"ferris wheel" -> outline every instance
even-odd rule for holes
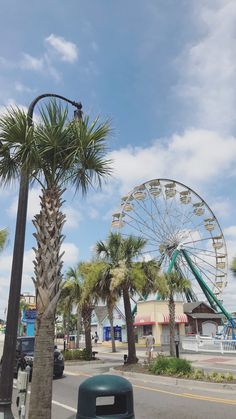
[[[173,269],[192,281],[192,289],[185,296],[188,302],[200,300],[205,296],[212,306],[221,304],[223,291],[227,284],[227,250],[222,230],[216,217],[206,202],[195,192],[190,188],[179,182],[167,179],[154,179],[137,186],[121,199],[121,205],[119,210],[113,214],[112,229],[118,230],[123,237],[131,235],[146,238],[146,244],[141,256],[145,260],[156,259],[162,272],[169,272]]]

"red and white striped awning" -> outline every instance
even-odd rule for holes
[[[156,324],[156,322],[151,320],[151,316],[147,315],[143,315],[145,316],[135,316],[135,320],[134,324],[133,322],[134,326],[151,325]]]
[[[176,314],[175,317],[175,323],[188,323],[188,319],[186,314],[182,313],[183,314]],[[165,324],[169,324],[169,314],[162,314],[163,318],[163,320],[158,322],[159,323]]]

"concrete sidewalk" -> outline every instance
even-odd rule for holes
[[[191,361],[192,365],[197,368],[200,368],[206,371],[231,372],[236,378],[236,354],[230,354],[206,353],[197,353],[181,352],[180,357]],[[98,352],[97,357],[110,359],[119,360],[123,363],[124,355],[128,352],[126,347],[118,347],[116,353],[111,353],[111,347],[102,344],[98,344],[95,348],[95,345],[92,349]],[[145,360],[146,358],[145,348],[141,347],[136,347],[136,353],[141,362]],[[167,351],[163,352],[161,352],[159,348],[153,352],[153,357],[159,353],[163,353],[164,355],[168,355]]]

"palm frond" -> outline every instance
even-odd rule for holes
[[[37,170],[39,157],[38,156],[36,144],[34,143],[33,128],[28,125],[26,112],[18,107],[9,107],[3,115],[0,116],[0,176],[2,183],[6,185],[18,178],[23,168],[23,170],[30,176],[33,171]]]
[[[3,250],[6,243],[7,238],[8,234],[7,229],[5,228],[3,229],[1,229],[0,232],[0,251],[2,251]]]
[[[234,276],[235,278],[236,276],[236,257],[234,257],[231,264],[230,269]]]

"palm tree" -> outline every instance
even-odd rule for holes
[[[157,290],[157,286],[156,282],[157,278],[158,267],[153,261],[147,262],[134,262],[134,258],[140,255],[146,243],[146,240],[140,237],[129,236],[125,239],[118,233],[111,233],[108,238],[107,242],[98,242],[96,249],[98,255],[107,261],[108,267],[110,271],[109,276],[110,283],[109,287],[111,291],[122,294],[123,298],[127,329],[128,353],[127,362],[131,364],[137,362],[134,331],[133,324],[133,318],[130,300],[131,295],[137,292],[144,293]]]
[[[0,253],[3,250],[6,243],[8,232],[7,234],[7,229],[1,229],[0,232]]]
[[[115,290],[112,291],[110,288],[111,279],[112,279],[110,272],[110,267],[103,263],[100,263],[100,271],[97,276],[97,282],[93,282],[91,290],[91,293],[94,295],[104,303],[106,303],[108,312],[108,316],[111,329],[111,333],[112,353],[116,352],[115,337],[114,332],[114,328],[113,311],[116,303],[120,295],[119,291]],[[102,247],[102,244],[100,241],[97,245],[97,250],[100,244]]]
[[[84,327],[85,335],[85,344],[88,355],[92,357],[92,351],[91,328],[91,324],[92,312],[95,306],[98,302],[99,296],[95,291],[95,286],[98,282],[98,278],[104,265],[99,262],[84,262],[77,265],[83,282],[82,294],[81,299],[81,309]]]
[[[67,345],[69,341],[70,325],[70,320],[72,312],[73,302],[73,296],[68,281],[64,281],[66,282],[62,285],[62,287],[60,295],[57,306],[57,314],[62,315],[63,319],[63,330],[65,336],[66,334],[67,343]]]
[[[88,116],[83,120],[69,122],[67,109],[63,109],[56,101],[50,101],[46,107],[40,109],[40,121],[34,129],[28,127],[26,114],[21,110],[12,108],[0,117],[0,138],[1,144],[0,177],[7,183],[18,179],[22,170],[27,173],[30,180],[39,182],[42,189],[40,198],[41,208],[40,213],[34,217],[33,223],[36,229],[35,236],[37,244],[35,249],[34,274],[34,283],[36,288],[37,310],[34,368],[31,389],[31,395],[29,413],[29,419],[46,418],[51,418],[54,335],[55,312],[60,293],[60,285],[62,278],[61,271],[63,263],[61,249],[61,245],[64,238],[62,231],[66,218],[62,211],[62,197],[64,192],[69,185],[75,187],[76,191],[81,190],[84,195],[90,186],[96,184],[100,186],[103,179],[110,174],[110,161],[105,158],[107,150],[106,139],[110,131],[108,123],[99,123],[98,118],[90,124]]]
[[[70,300],[71,304],[71,309],[73,304],[76,308],[76,327],[77,333],[76,346],[78,349],[79,345],[79,338],[81,331],[81,300],[82,288],[82,284],[79,272],[78,267],[76,268],[69,268],[66,275],[67,279],[63,286],[62,290],[62,294],[61,296],[63,300],[63,294],[68,296]],[[67,335],[69,337],[68,332]]]
[[[175,294],[182,294],[191,289],[191,284],[189,280],[183,277],[177,272],[172,272],[170,273],[165,273],[159,277],[158,291],[160,296],[163,300],[168,299],[169,313],[169,319],[170,341],[170,355],[175,357],[175,303],[174,298]]]

